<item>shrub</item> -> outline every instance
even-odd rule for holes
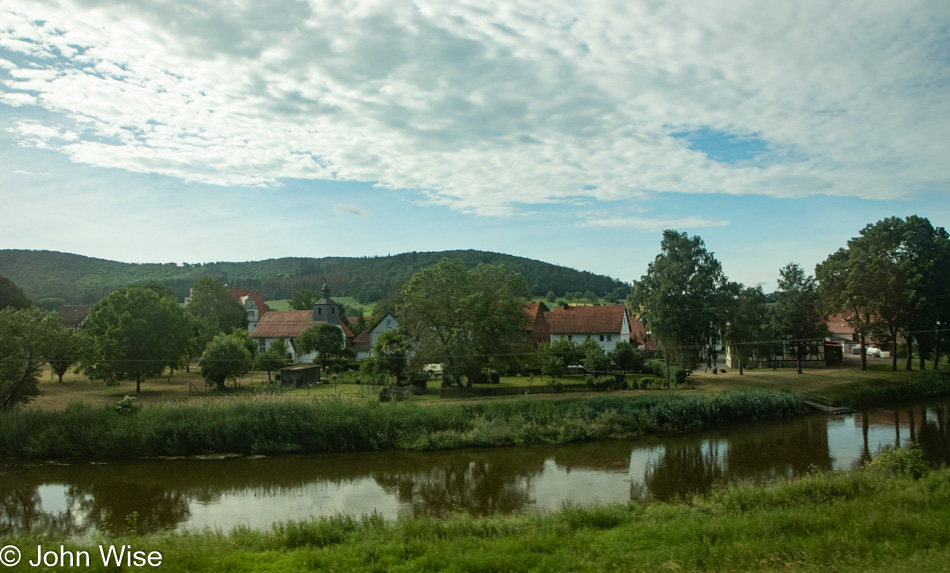
[[[902,448],[886,450],[864,465],[865,471],[890,476],[910,476],[917,480],[929,470],[927,462],[924,460],[920,446],[914,441]]]

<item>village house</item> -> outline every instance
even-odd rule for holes
[[[530,344],[532,348],[536,348],[542,342],[546,342],[550,341],[550,337],[549,326],[545,317],[544,305],[540,302],[532,302],[530,301],[525,303],[524,311],[525,317],[524,329],[520,332],[522,336],[521,341],[523,346]]]
[[[248,324],[248,333],[252,335],[262,316],[271,311],[258,292],[252,289],[231,289],[229,293],[237,302],[243,306],[247,314]]]
[[[65,305],[60,309],[59,313],[65,327],[77,332],[84,328],[89,316],[92,305]]]
[[[369,356],[372,350],[375,346],[379,336],[388,331],[395,330],[398,328],[398,322],[392,314],[386,313],[384,316],[376,320],[370,319],[371,326],[361,332],[353,339],[351,348],[356,352],[356,360],[361,361]]]
[[[580,345],[587,339],[591,339],[598,343],[605,352],[610,353],[619,341],[630,341],[631,329],[625,305],[586,306],[570,306],[564,303],[545,315],[552,343],[560,339],[566,339]]]
[[[279,340],[283,340],[288,345],[292,362],[312,362],[316,355],[315,353],[299,354],[295,342],[298,337],[309,329],[320,324],[329,324],[340,328],[342,337],[348,342],[352,342],[355,337],[348,327],[340,321],[342,311],[341,306],[330,297],[328,288],[325,284],[321,290],[322,298],[314,303],[312,310],[290,311],[275,311],[265,312],[260,318],[250,337],[258,342],[258,352],[263,353]]]

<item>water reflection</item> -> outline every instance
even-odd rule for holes
[[[441,452],[386,452],[333,454],[260,459],[150,461],[141,463],[67,466],[11,464],[0,468],[0,533],[25,532],[83,536],[95,531],[144,533],[161,529],[246,526],[265,529],[274,521],[340,513],[360,514],[376,512],[387,518],[428,515],[444,516],[457,510],[479,515],[499,513],[553,511],[566,501],[583,504],[645,498],[668,500],[706,492],[722,483],[736,481],[763,482],[800,475],[816,468],[836,471],[856,468],[885,449],[917,440],[927,460],[935,465],[950,465],[950,401],[934,405],[874,411],[833,418],[817,416],[775,422],[740,425],[696,434],[565,446]]]

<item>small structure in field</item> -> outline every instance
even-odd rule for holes
[[[301,364],[283,368],[280,370],[281,378],[281,384],[297,387],[314,384],[319,384],[321,380],[321,367],[318,365],[312,365]]]

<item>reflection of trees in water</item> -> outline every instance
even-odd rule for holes
[[[708,492],[713,485],[723,480],[724,472],[717,442],[710,440],[704,443],[700,442],[685,444],[678,444],[667,446],[659,460],[647,467],[644,476],[644,483],[651,496],[655,499],[665,501],[686,497],[691,494]],[[631,496],[642,497],[632,489]]]
[[[456,510],[461,510],[478,515],[523,511],[531,501],[529,494],[531,480],[543,471],[545,455],[526,448],[519,448],[515,456],[512,449],[492,452],[464,452],[440,456],[426,469],[408,469],[390,468],[374,472],[373,477],[384,490],[396,496],[398,501],[409,506],[413,516],[429,515],[443,517]]]
[[[947,424],[948,416],[950,412],[950,403],[940,403],[934,406],[926,408],[920,408],[916,416],[913,408],[907,411],[909,420],[911,424],[911,440],[916,439],[921,447],[923,458],[936,467],[950,465],[950,429]],[[915,420],[920,420],[919,427],[915,427]]]
[[[0,487],[0,535],[10,535],[16,533],[47,533],[62,536],[84,535],[88,529],[88,525],[81,525],[74,514],[70,504],[65,510],[56,512],[42,510],[42,503],[38,485],[17,484],[5,478],[4,485]]]
[[[67,500],[78,506],[88,522],[97,530],[112,533],[133,532],[139,534],[165,529],[172,529],[189,517],[188,501],[181,491],[164,489],[153,484],[124,481],[104,481],[92,483],[72,484],[67,491]]]
[[[755,424],[743,425],[730,432],[727,456],[729,479],[759,482],[801,475],[808,472],[814,467],[827,471],[832,469],[832,459],[828,441],[828,419],[824,416],[808,416],[767,424]]]

